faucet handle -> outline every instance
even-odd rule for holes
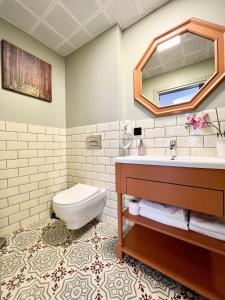
[[[175,147],[176,145],[176,140],[170,140],[170,147],[171,149]]]

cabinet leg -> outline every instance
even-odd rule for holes
[[[122,251],[121,245],[120,247],[117,243],[116,254],[117,258],[120,260],[122,260],[124,255],[124,253]]]
[[[123,255],[122,251],[123,237],[123,231],[122,214],[122,194],[120,193],[117,194],[118,200],[117,204],[118,206],[118,238],[116,254],[119,259],[122,259]]]

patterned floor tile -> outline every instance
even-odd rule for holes
[[[161,293],[162,297],[166,297],[165,298],[169,297],[170,290],[176,288],[176,284],[175,281],[169,278],[164,276],[159,272],[156,270],[145,265],[141,266],[142,273],[141,271],[140,281],[144,283],[151,293],[153,295],[159,293]]]
[[[12,252],[3,256],[0,258],[1,274],[1,278],[3,278],[13,276],[18,269],[24,262],[25,265],[25,261],[24,254],[20,254],[16,252]]]
[[[45,219],[25,230],[20,230],[9,236],[7,246],[0,250],[1,278],[1,300],[48,300],[52,299],[61,300],[136,300],[203,300],[204,298],[191,291],[153,269],[128,256],[121,261],[117,260],[115,253],[116,238],[115,231],[111,225],[104,223],[91,222],[79,230],[68,230],[62,221]]]
[[[51,299],[51,295],[48,290],[48,285],[42,282],[40,282],[37,278],[33,283],[25,287],[19,289],[15,294],[15,299],[22,300],[34,300]]]
[[[64,242],[65,244],[69,238],[69,230],[64,226],[52,226],[50,225],[43,229],[43,236],[42,234],[43,241],[46,245],[55,246],[63,246]]]
[[[91,245],[89,244],[83,243],[82,241],[77,244],[71,246],[70,249],[65,258],[68,262],[67,265],[71,267],[75,267],[78,269],[82,267],[84,265],[90,264],[92,261],[92,255],[95,253],[93,253]]]
[[[99,250],[99,254],[102,255],[103,259],[107,261],[108,260],[115,261],[117,260],[116,253],[116,241],[117,241],[116,237],[112,237],[111,239],[103,240],[101,244],[101,248]]]
[[[102,286],[101,286],[105,291],[108,296],[108,299],[116,299],[116,300],[120,299],[129,300],[134,299],[138,296],[137,295],[135,288],[137,277],[135,273],[133,272],[128,268],[126,266],[114,265],[112,269],[106,271],[104,275],[104,280]]]
[[[16,249],[20,251],[22,250],[22,251],[26,250],[29,246],[31,246],[40,239],[40,233],[36,231],[26,230],[22,231],[19,231],[12,239],[11,243],[11,247],[12,249]]]
[[[106,226],[105,227],[105,223],[99,223],[96,229],[96,232],[102,237],[112,237],[116,235],[116,231],[114,227],[113,226],[109,224]]]
[[[30,273],[35,273],[36,275],[40,275],[47,271],[54,269],[57,263],[59,255],[57,249],[55,250],[48,248],[42,250],[37,252],[35,256],[31,259],[30,260],[31,267],[29,270]]]
[[[56,294],[55,299],[64,300],[79,300],[94,299],[95,286],[92,282],[92,276],[90,275],[85,274],[85,275],[78,272],[72,278],[66,279],[63,283],[63,285],[60,291]]]
[[[43,219],[37,222],[30,225],[29,228],[32,230],[41,230],[45,227],[49,225],[53,226],[55,222],[58,225],[64,226],[64,223],[61,221],[56,219],[52,220],[51,220],[47,218],[46,218],[44,219]]]

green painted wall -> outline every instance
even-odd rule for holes
[[[65,98],[65,62],[64,58],[53,51],[14,26],[1,19],[0,20],[0,40],[4,39],[23,49],[49,63],[52,65],[52,88],[53,100],[51,104],[34,98],[5,90],[0,87],[0,120],[3,120],[28,123],[56,127],[66,127]],[[1,74],[0,79],[1,81]]]
[[[120,44],[121,32],[118,26],[115,26],[99,36],[70,55],[66,59],[66,90],[67,112],[67,127],[114,121],[120,119],[121,110],[120,106],[121,102],[120,95],[120,60],[121,56],[120,51]]]
[[[224,16],[225,6],[225,0],[173,0],[121,33],[117,27],[107,31],[103,34],[66,58],[66,89],[67,111],[67,126],[82,125],[116,120],[129,119],[133,120],[153,117],[149,112],[135,101],[133,95],[133,70],[139,60],[149,45],[153,38],[191,17],[196,17],[220,24],[225,26],[225,20]],[[220,107],[225,105],[225,89],[224,83],[198,108],[201,110],[216,106]]]

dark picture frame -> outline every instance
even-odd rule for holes
[[[12,44],[5,40],[2,40],[2,88],[8,90],[29,96],[48,102],[52,102],[52,70],[51,65],[18,47]]]

